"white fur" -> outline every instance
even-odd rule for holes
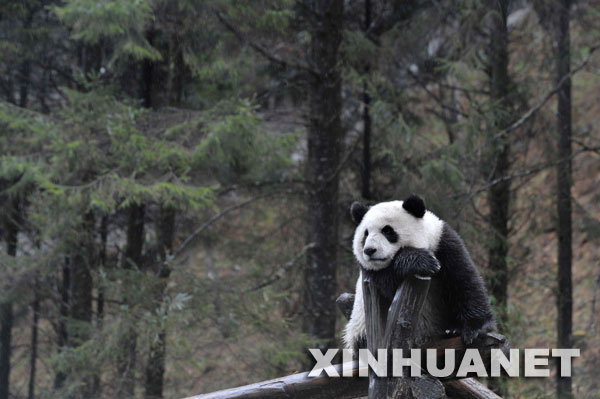
[[[365,317],[362,283],[362,273],[360,273],[356,284],[355,293],[355,298],[350,318],[345,328],[343,338],[345,347],[351,349],[355,346],[356,342],[361,335],[365,335],[366,332]]]
[[[417,218],[410,214],[402,207],[403,201],[392,201],[377,204],[369,209],[356,229],[353,241],[353,251],[356,258],[365,269],[377,270],[386,267],[399,248],[407,246],[428,249],[432,251],[436,250],[442,233],[443,221],[428,210],[422,218]],[[380,230],[386,225],[390,225],[400,237],[396,243],[390,243]],[[372,261],[363,252],[362,241],[366,230],[369,230],[364,247],[373,247],[377,250],[373,257],[385,260],[381,261]]]
[[[403,201],[392,201],[377,204],[369,209],[356,229],[353,241],[353,251],[356,258],[365,269],[378,270],[387,266],[399,248],[407,246],[428,249],[433,252],[437,249],[442,232],[444,222],[428,210],[422,218],[416,218],[405,210],[402,206]],[[346,348],[353,348],[360,337],[366,335],[366,330],[362,286],[362,272],[356,284],[355,300],[350,319],[345,328],[343,340]],[[397,243],[390,243],[380,230],[387,225],[391,226],[398,235]],[[365,255],[363,251],[364,247],[374,247],[376,251],[371,258]],[[369,231],[363,248],[363,238],[366,230]],[[373,258],[383,260],[373,260]]]

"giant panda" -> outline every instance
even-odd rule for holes
[[[382,202],[370,207],[354,202],[351,207],[351,218],[357,226],[353,237],[353,252],[360,265],[360,273],[356,286],[356,294],[350,318],[345,328],[343,339],[346,348],[365,347],[366,331],[362,284],[363,274],[368,275],[386,300],[391,302],[397,288],[405,277],[413,275],[431,276],[431,284],[416,327],[415,344],[421,345],[431,340],[454,333],[460,333],[464,344],[471,344],[478,335],[495,330],[495,322],[484,283],[460,237],[448,224],[426,209],[423,199],[415,194],[402,201]]]

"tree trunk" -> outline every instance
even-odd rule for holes
[[[12,302],[7,302],[0,305],[1,317],[0,323],[2,323],[0,333],[0,399],[9,399],[10,365],[11,343],[12,338],[13,314]]]
[[[370,111],[371,99],[368,91],[368,87],[365,82],[363,85],[363,103],[364,107],[363,116],[363,140],[362,185],[362,197],[367,200],[371,200],[371,136],[372,128]],[[364,31],[367,32],[371,24],[371,0],[365,0],[365,10]],[[365,60],[366,64],[365,69],[365,78],[369,75],[370,71],[369,61]]]
[[[60,294],[59,315],[59,320],[57,328],[57,344],[59,353],[65,348],[68,343],[68,333],[66,323],[69,316],[70,296],[70,283],[71,277],[70,260],[66,257],[62,270],[62,277],[61,286],[56,288]],[[67,377],[66,373],[62,370],[58,370],[55,376],[54,385],[54,389],[60,389],[62,388]]]
[[[99,267],[106,268],[107,252],[108,216],[104,215],[102,218],[100,228],[100,244],[99,263]],[[103,327],[104,311],[104,287],[102,284],[98,284],[98,296],[96,306],[96,329],[101,331]],[[101,394],[101,378],[98,372],[93,379],[91,398],[100,398]]]
[[[170,59],[171,59],[168,76],[169,86],[168,85],[169,101],[169,105],[180,107],[183,97],[184,86],[188,73],[188,69],[185,63],[183,51],[182,47],[180,43],[181,39],[175,34],[171,35],[170,52]]]
[[[160,279],[155,285],[154,304],[156,308],[160,308],[164,300],[164,293],[170,273],[170,269],[167,262],[168,255],[172,252],[173,242],[175,230],[175,210],[171,208],[162,206],[160,212],[158,226],[158,235],[160,260],[160,264],[155,271],[156,276]],[[146,370],[145,389],[145,397],[148,399],[161,399],[163,395],[165,365],[166,347],[166,329],[161,321],[157,336],[151,342]]]
[[[28,60],[24,60],[21,64],[19,70],[20,77],[19,90],[19,106],[24,108],[27,107],[28,101],[29,86],[31,71],[31,62]]]
[[[146,108],[151,108],[156,105],[155,102],[154,87],[155,62],[149,59],[142,60],[142,62],[141,93],[141,97],[143,101],[143,106]],[[156,32],[152,27],[146,32],[145,36],[149,44],[152,45],[154,41],[154,39]]]
[[[135,373],[137,353],[137,331],[135,321],[126,317],[122,323],[122,327],[117,358],[117,367],[118,377],[117,392],[116,396],[120,399],[128,399],[134,397],[135,387]],[[135,204],[130,206],[129,211],[127,229],[127,237],[125,253],[122,267],[125,269],[143,268],[142,261],[142,253],[144,241],[144,225],[145,207],[141,204]],[[135,304],[131,294],[135,295],[136,288],[138,284],[134,271],[132,270],[124,279],[124,301],[131,310]]]
[[[307,203],[309,226],[309,241],[316,245],[307,252],[307,265],[305,270],[304,329],[309,337],[320,340],[319,347],[334,347],[335,325],[335,308],[338,226],[338,217],[339,165],[342,139],[341,114],[342,107],[341,88],[341,78],[339,64],[339,48],[342,37],[343,0],[313,1],[306,2],[312,17],[310,29],[312,39],[309,54],[309,64],[316,71],[309,76],[310,121],[308,135],[308,155],[307,176],[312,188]]]
[[[6,302],[0,304],[0,321],[1,325],[0,330],[0,399],[8,399],[10,391],[10,363],[12,339],[12,330],[14,318],[12,302],[9,298]],[[19,201],[17,198],[8,201],[10,209],[5,222],[5,229],[7,249],[8,256],[15,257],[17,252],[18,234]]]
[[[572,214],[571,193],[572,177],[571,173],[572,167],[571,157],[572,153],[571,136],[572,132],[571,109],[571,79],[567,78],[558,91],[557,119],[558,135],[558,147],[557,151],[559,162],[556,169],[557,179],[557,235],[558,239],[557,308],[558,312],[557,327],[558,337],[557,348],[572,348]],[[569,21],[570,0],[557,0],[557,21],[555,46],[556,68],[556,78],[558,82],[570,73],[570,44]],[[560,377],[560,373],[557,373],[557,395],[559,399],[572,397],[572,377]]]
[[[93,238],[95,226],[95,218],[93,212],[87,212],[83,217],[83,221],[81,229],[81,237],[77,242],[73,243],[73,249],[74,253],[72,257],[71,268],[70,303],[70,318],[74,322],[73,327],[68,333],[69,338],[68,343],[68,347],[77,348],[86,343],[90,337],[93,310],[92,305],[93,301],[92,294],[93,287],[92,268],[96,260],[96,252]],[[89,377],[77,376],[80,380],[77,391],[74,395],[78,397],[90,397],[92,386],[92,381]],[[74,370],[77,375],[79,370]]]
[[[492,25],[490,40],[490,84],[491,100],[496,106],[497,111],[494,116],[493,127],[490,131],[493,136],[490,141],[491,150],[489,164],[492,169],[488,177],[490,181],[504,177],[509,173],[510,166],[509,153],[509,135],[499,133],[510,124],[509,111],[509,90],[510,82],[508,74],[508,45],[507,18],[508,0],[493,1],[491,17]],[[505,320],[507,293],[507,276],[508,230],[510,191],[510,183],[507,179],[492,186],[488,192],[489,220],[491,230],[490,245],[488,249],[488,269],[491,273],[490,284],[490,290],[495,300],[500,323]]]
[[[30,371],[28,389],[28,399],[34,399],[35,395],[35,385],[36,367],[38,347],[38,332],[39,318],[40,306],[39,289],[40,291],[39,282],[39,277],[36,275],[33,288],[34,294],[34,299],[32,305],[33,318],[32,327],[30,351]]]
[[[509,0],[493,0],[491,5],[490,59],[490,86],[491,100],[497,110],[494,116],[493,127],[490,131],[493,136],[490,143],[491,149],[489,164],[493,170],[488,175],[490,182],[509,174],[510,166],[510,146],[508,133],[499,133],[510,125],[510,104],[509,99],[510,81],[508,73],[508,38],[507,21]],[[510,186],[510,180],[503,180],[490,188],[487,194],[489,209],[489,220],[491,235],[489,239],[488,258],[489,285],[491,293],[495,301],[496,314],[501,328],[506,320],[508,273],[507,259],[508,249]],[[506,396],[504,380],[492,379],[490,383],[496,393],[502,396]]]

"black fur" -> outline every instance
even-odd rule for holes
[[[440,264],[431,252],[425,249],[420,249],[409,247],[404,247],[399,249],[391,263],[388,267],[377,271],[363,269],[364,276],[368,276],[381,293],[387,299],[392,300],[398,287],[406,277],[413,275],[430,276],[437,272],[440,268]]]
[[[369,276],[385,298],[390,302],[393,298],[397,288],[405,277],[413,275],[432,276],[432,286],[428,294],[436,296],[434,301],[439,307],[438,312],[439,316],[444,319],[444,330],[439,332],[440,336],[456,330],[460,331],[463,340],[468,346],[479,334],[489,332],[495,329],[495,320],[489,304],[486,289],[482,278],[472,262],[471,258],[458,234],[445,223],[437,250],[432,254],[429,250],[407,247],[401,248],[392,261],[389,267],[376,271],[362,269],[365,276]]]
[[[395,230],[390,226],[386,224],[381,231],[389,242],[391,243],[395,243],[397,242],[399,237]]]
[[[361,222],[364,216],[368,210],[368,207],[364,205],[359,202],[354,202],[351,206],[350,210],[352,221],[357,225]]]
[[[489,303],[484,281],[475,266],[462,240],[452,228],[444,223],[442,235],[435,255],[441,266],[441,271],[433,278],[437,278],[442,282],[445,289],[445,301],[447,305],[447,311],[451,312],[452,318],[456,321],[464,342],[469,345],[479,334],[493,331],[496,326],[494,317]]]
[[[412,215],[417,218],[422,218],[426,212],[426,208],[424,200],[419,196],[414,194],[410,196],[405,200],[404,200],[402,205],[405,210]]]

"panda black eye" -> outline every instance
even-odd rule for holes
[[[365,230],[364,236],[367,237],[369,233],[368,234],[368,230]]]
[[[381,230],[381,231],[389,242],[394,243],[398,241],[398,235],[392,227],[388,225],[385,225]]]

